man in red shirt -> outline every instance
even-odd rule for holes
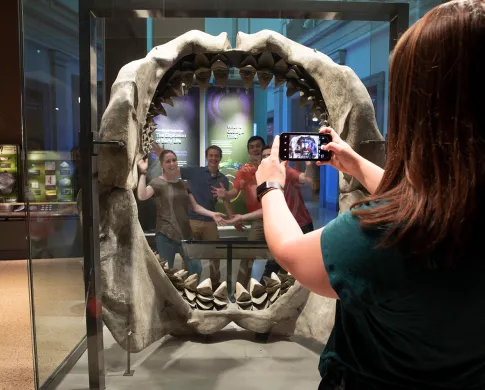
[[[300,188],[301,184],[312,184],[311,171],[312,167],[311,162],[306,161],[306,169],[304,173],[290,167],[286,166],[286,179],[284,189],[284,193],[285,199],[290,210],[297,221],[303,233],[307,233],[314,230],[313,221],[303,199]],[[247,213],[243,215],[234,215],[233,219],[226,221],[229,223],[239,223],[243,221],[262,219],[262,210],[259,204],[259,208]],[[278,273],[281,268],[277,262],[272,259],[268,259],[264,271],[263,276],[270,276],[272,272]],[[264,146],[262,150],[262,160],[271,154],[271,146]]]
[[[247,143],[247,148],[250,161],[239,170],[234,181],[233,188],[229,191],[223,188],[219,188],[213,187],[213,195],[219,199],[226,200],[231,200],[237,197],[241,191],[244,191],[246,206],[248,213],[244,215],[252,217],[247,219],[251,221],[251,228],[247,237],[248,241],[265,241],[261,204],[257,198],[257,184],[255,175],[261,160],[261,153],[265,144],[264,138],[258,136],[252,136]],[[240,265],[237,278],[237,281],[247,289],[251,275],[254,259],[242,259]],[[237,226],[243,220],[231,220],[231,222]]]

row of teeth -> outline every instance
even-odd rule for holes
[[[209,87],[212,74],[214,77],[215,85],[224,88],[228,80],[231,67],[237,67],[245,89],[249,89],[252,85],[256,75],[263,90],[265,90],[274,78],[275,88],[286,83],[287,91],[286,96],[290,97],[299,92],[301,106],[311,105],[310,113],[324,124],[328,119],[328,113],[322,96],[314,80],[310,78],[302,68],[296,65],[291,65],[281,58],[276,62],[271,52],[263,52],[260,56],[247,55],[237,64],[231,64],[227,56],[220,54],[211,55],[197,54],[193,62],[183,59],[179,62],[180,66],[173,67],[167,80],[162,79],[150,105],[142,138],[142,147],[145,153],[149,152],[153,143],[154,117],[161,115],[166,116],[167,114],[163,104],[174,106],[173,98],[184,96],[187,90],[197,83],[199,87],[204,90]]]
[[[223,310],[227,308],[229,301],[227,287],[227,283],[223,282],[214,292],[212,288],[212,281],[208,278],[197,285],[197,276],[195,274],[188,276],[188,271],[184,270],[169,269],[166,261],[162,261],[161,265],[170,280],[181,296],[187,301],[191,308],[202,310]],[[249,292],[240,282],[236,283],[236,303],[241,310],[263,310],[267,308],[288,291],[295,284],[295,279],[290,275],[277,275],[273,272],[270,277],[264,277],[264,286],[259,283],[255,278],[251,279]]]

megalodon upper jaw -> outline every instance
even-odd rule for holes
[[[137,161],[142,157],[139,149],[140,136],[152,98],[161,79],[180,59],[189,54],[226,52],[232,49],[227,33],[222,33],[216,36],[200,31],[193,30],[151,50],[145,58],[131,62],[122,67],[112,87],[109,104],[103,115],[98,138],[103,141],[118,140],[124,142],[125,147],[121,148],[109,146],[101,146],[98,154],[99,168],[99,181],[103,186],[130,189],[136,188],[138,178],[136,167]]]

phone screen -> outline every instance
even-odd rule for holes
[[[331,152],[322,150],[322,146],[331,142],[331,136],[328,134],[304,133],[282,133],[280,137],[280,147],[279,156],[280,160],[299,161],[297,160],[306,161],[327,161],[331,159]]]

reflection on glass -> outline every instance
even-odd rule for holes
[[[24,26],[24,95],[25,135],[27,175],[24,201],[28,202],[33,293],[33,302],[35,317],[34,339],[36,344],[39,385],[45,383],[82,340],[85,334],[84,305],[84,288],[82,258],[82,235],[76,203],[79,186],[78,158],[74,152],[79,144],[79,87],[78,26],[77,1],[71,0],[55,3],[27,0],[23,2]],[[63,21],[63,28],[59,24],[59,20]]]

